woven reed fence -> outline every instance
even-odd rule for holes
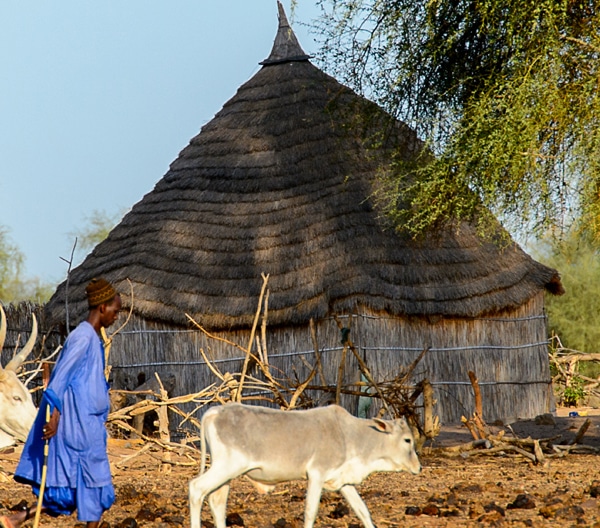
[[[38,402],[41,395],[39,389],[42,384],[42,375],[33,375],[38,369],[41,358],[48,357],[61,344],[61,336],[59,332],[48,328],[45,318],[43,305],[27,302],[9,304],[3,304],[3,308],[6,314],[7,322],[7,329],[6,338],[0,354],[0,362],[3,366],[8,363],[18,349],[24,345],[29,337],[32,329],[32,314],[36,317],[38,325],[38,340],[30,356],[23,365],[24,369],[23,378],[29,380],[27,387],[33,391],[34,404]]]
[[[472,319],[442,319],[433,322],[422,319],[408,319],[367,313],[340,316],[339,320],[349,331],[349,335],[377,383],[392,379],[415,360],[424,348],[429,348],[413,374],[414,385],[426,377],[434,387],[435,411],[442,423],[458,423],[463,415],[469,415],[475,404],[468,372],[473,371],[478,377],[484,403],[483,418],[489,423],[499,420],[506,422],[534,417],[554,409],[548,357],[548,343],[543,305],[543,295],[539,295],[522,307],[495,317]],[[111,356],[113,388],[134,390],[140,380],[153,378],[155,372],[163,379],[175,376],[174,396],[197,392],[217,381],[200,352],[201,348],[221,372],[241,373],[245,357],[239,350],[219,340],[212,339],[196,328],[176,329],[135,317],[114,340]],[[307,378],[317,359],[309,325],[301,327],[268,328],[263,336],[258,331],[254,354],[263,346],[274,375],[283,379],[302,380]],[[335,318],[327,318],[315,322],[318,352],[322,362],[322,371],[306,391],[312,400],[331,399],[340,376],[342,385],[358,387],[360,368],[353,354],[343,355],[342,335]],[[251,330],[214,333],[219,338],[234,342],[246,349]],[[342,393],[341,404],[354,414],[357,410],[358,395]],[[370,412],[373,416],[380,408],[375,397]]]
[[[309,326],[257,328],[252,352],[267,361],[274,377],[297,384],[307,379],[319,356],[322,366],[306,390],[307,401],[324,403],[334,400],[338,385],[346,388],[339,396],[340,405],[357,414],[360,368],[356,357],[344,350],[340,325],[348,329],[347,334],[377,383],[392,380],[414,362],[424,348],[428,349],[412,375],[411,384],[416,385],[423,379],[428,379],[434,389],[435,411],[442,423],[460,423],[461,417],[470,415],[475,403],[468,372],[476,372],[483,399],[483,418],[488,423],[530,418],[554,410],[545,317],[543,313],[543,293],[519,308],[493,317],[473,319],[441,319],[434,321],[417,318],[410,319],[364,312],[315,321],[316,346]],[[189,328],[176,328],[143,319],[134,315],[124,329],[114,338],[111,350],[111,384],[114,389],[135,390],[143,381],[155,378],[155,372],[162,380],[175,379],[169,396],[181,396],[198,392],[218,381],[200,351],[223,373],[240,373],[246,356],[225,341],[238,343],[244,350],[248,345],[251,329],[215,333],[215,340],[191,324]],[[25,342],[31,328],[31,312],[38,316],[41,336],[32,359],[48,356],[60,340],[56,333],[46,333],[42,307],[25,303],[6,306],[9,333],[1,356],[4,365],[12,355],[18,338]],[[375,394],[369,413],[375,416],[381,405]],[[258,374],[257,366],[250,364],[250,373]],[[185,410],[191,413],[195,407],[191,404]]]

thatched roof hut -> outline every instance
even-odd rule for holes
[[[385,322],[385,336],[373,328],[362,335],[355,324],[352,339],[363,347],[367,361],[378,363],[369,347],[393,346],[403,350],[418,350],[423,346],[484,346],[481,336],[494,334],[477,328],[485,317],[494,319],[532,317],[541,325],[534,330],[538,350],[545,358],[545,320],[543,316],[543,291],[558,292],[562,289],[557,272],[533,260],[516,243],[504,248],[480,239],[471,225],[464,224],[417,241],[390,228],[372,201],[377,171],[387,170],[392,150],[411,160],[422,145],[412,130],[396,121],[386,131],[386,144],[376,149],[365,141],[357,116],[367,106],[378,123],[390,123],[388,115],[314,66],[299,45],[280,5],[280,24],[272,52],[258,72],[246,82],[179,155],[162,178],[70,275],[68,295],[72,323],[86,315],[84,285],[94,276],[105,276],[125,293],[132,282],[137,330],[189,329],[186,313],[211,331],[244,334],[251,325],[262,282],[261,273],[269,274],[269,326],[274,332],[272,351],[289,352],[313,349],[305,336],[310,318],[324,325],[332,315],[365,316]],[[176,341],[154,345],[145,346],[162,352],[142,350],[139,344],[114,360],[136,365],[170,363],[170,368],[197,360],[196,341],[188,347]],[[64,320],[67,282],[60,285],[46,307],[53,320]],[[492,339],[501,344],[514,345],[522,336],[505,328]],[[540,356],[536,372],[527,374],[546,383],[549,379],[547,361]],[[410,361],[410,353],[390,358],[378,374]],[[447,410],[445,418],[456,419],[456,412]],[[496,414],[507,416],[512,410],[497,410]],[[534,412],[543,411],[546,403],[535,406]],[[332,329],[332,344],[340,343]],[[470,324],[476,335],[465,333]],[[436,372],[426,372],[435,382]],[[200,382],[196,376],[187,385]]]

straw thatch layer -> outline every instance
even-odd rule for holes
[[[182,325],[187,312],[207,328],[220,329],[248,326],[260,288],[260,273],[270,273],[271,325],[306,324],[310,318],[322,318],[332,313],[355,310],[359,306],[397,316],[420,316],[473,317],[518,307],[545,288],[556,291],[561,288],[557,272],[535,262],[515,244],[503,249],[479,238],[470,224],[445,230],[417,242],[395,231],[381,218],[372,201],[376,173],[387,168],[393,147],[410,160],[422,146],[412,131],[398,122],[387,131],[388,147],[369,148],[357,127],[366,105],[379,123],[386,123],[387,116],[305,60],[267,65],[251,78],[180,154],[167,173],[71,275],[69,296],[74,322],[85,314],[84,285],[94,276],[106,276],[123,292],[128,292],[127,278],[133,282],[136,313],[144,318]],[[63,319],[66,282],[61,285],[46,307],[53,320]]]

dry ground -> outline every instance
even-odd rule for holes
[[[426,446],[421,456],[423,471],[418,477],[406,474],[374,474],[358,488],[370,509],[375,523],[378,527],[573,526],[600,526],[600,454],[570,455],[548,459],[544,465],[535,465],[520,456],[508,455],[442,456],[440,448],[470,441],[470,435],[463,427],[445,427],[433,446]],[[113,441],[109,448],[118,500],[104,519],[113,528],[190,526],[187,499],[187,482],[197,473],[197,466],[177,465],[168,473],[161,472],[160,452],[153,447],[140,454],[140,445],[125,441]],[[228,508],[228,524],[254,528],[271,527],[282,528],[301,527],[305,488],[302,482],[279,485],[272,495],[259,495],[245,479],[233,481]],[[6,478],[0,484],[0,513],[6,513],[23,501],[33,501],[29,488],[14,483],[11,476],[20,453],[18,449],[0,452],[0,466]],[[560,434],[567,441],[572,438],[586,417],[568,418],[568,410],[561,410],[554,425],[536,425],[533,421],[513,423],[512,430],[520,437],[546,438]],[[359,523],[338,493],[323,493],[317,527],[360,527]],[[593,422],[582,443],[600,448],[600,412],[585,409]],[[76,517],[55,519],[42,515],[40,526],[76,527]],[[212,527],[212,520],[205,506],[203,526]],[[189,458],[174,455],[173,459],[182,464],[190,463]]]

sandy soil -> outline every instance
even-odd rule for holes
[[[375,524],[380,527],[571,526],[600,527],[600,474],[600,454],[569,454],[561,458],[547,458],[543,464],[536,465],[521,456],[506,453],[493,455],[477,454],[466,457],[444,455],[444,448],[469,442],[472,438],[464,427],[445,427],[432,444],[426,444],[421,455],[424,470],[417,476],[400,473],[381,473],[372,475],[358,489],[371,511]],[[189,526],[187,483],[198,471],[197,458],[187,457],[184,450],[171,456],[175,464],[169,473],[161,470],[162,453],[152,443],[144,447],[128,440],[110,441],[109,451],[118,501],[104,517],[110,528],[150,527],[154,528]],[[302,527],[305,485],[301,482],[279,485],[272,495],[259,495],[244,478],[233,481],[228,508],[228,524],[232,526],[293,528]],[[525,438],[548,438],[560,435],[556,442],[571,440],[588,417],[592,422],[581,443],[600,449],[600,410],[576,409],[583,416],[568,417],[569,409],[560,409],[553,423],[518,422],[508,427],[493,426],[494,431]],[[25,502],[33,503],[33,497],[27,487],[15,483],[11,477],[21,452],[18,447],[0,452],[0,508],[0,513],[7,513]],[[339,494],[326,492],[322,498],[316,527],[361,527],[360,523]],[[55,519],[42,515],[40,527],[81,527],[75,516]],[[212,527],[210,514],[205,506],[203,513],[203,526]]]

